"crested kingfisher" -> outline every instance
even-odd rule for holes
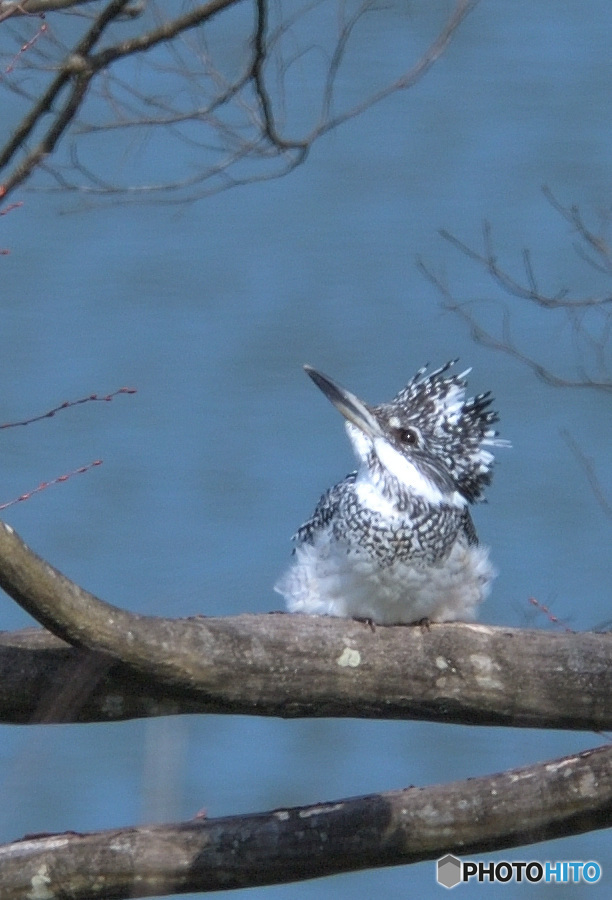
[[[450,372],[457,359],[430,373],[423,366],[389,404],[369,405],[319,371],[305,365],[305,371],[346,420],[346,429],[358,462],[358,469],[323,494],[312,516],[296,531],[293,564],[274,586],[285,598],[289,612],[359,618],[382,624],[474,620],[478,606],[486,597],[496,573],[489,560],[488,549],[479,543],[468,505],[482,499],[485,486],[491,482],[493,455],[485,447],[510,446],[493,427],[499,417],[491,408],[491,392],[465,399],[467,369],[461,375]]]

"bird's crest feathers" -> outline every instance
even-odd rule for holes
[[[415,446],[411,453],[418,464],[419,456],[429,459],[440,471],[441,475],[450,477],[459,493],[471,502],[481,499],[484,487],[490,483],[493,456],[485,447],[509,446],[509,442],[499,438],[494,426],[498,419],[498,414],[490,408],[493,399],[489,391],[465,400],[467,370],[459,374],[447,374],[458,360],[452,360],[427,375],[427,366],[421,368],[391,402],[374,407],[374,412],[380,419],[397,425],[402,429],[412,429],[415,434]]]

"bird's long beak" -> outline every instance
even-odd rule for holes
[[[304,365],[304,369],[314,382],[336,408],[345,418],[372,439],[381,436],[381,429],[376,419],[369,409],[360,399],[325,375],[308,365]]]

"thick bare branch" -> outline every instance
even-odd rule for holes
[[[0,5],[0,21],[11,16],[26,16],[37,15],[55,12],[77,6],[83,6],[88,3],[93,3],[95,0],[1,0]]]
[[[470,855],[609,827],[612,816],[612,746],[494,775],[425,788],[418,787],[303,807],[280,809],[265,813],[93,833],[32,836],[0,848],[3,900],[25,900],[37,896],[69,896],[74,900],[103,900],[233,889],[294,881],[352,871],[419,862],[451,853]]]
[[[457,624],[408,627],[370,627],[354,620],[275,614],[212,618],[171,619],[130,614],[87,593],[33,553],[7,525],[0,523],[0,586],[42,624],[65,641],[123,664],[138,679],[145,679],[149,685],[139,711],[132,698],[129,708],[115,710],[116,718],[153,712],[147,696],[166,695],[177,704],[172,711],[241,713],[287,717],[324,716],[422,719],[470,724],[598,730],[612,728],[612,634],[553,633]],[[41,655],[37,643],[28,658],[24,639],[16,656],[8,635],[0,660],[7,660],[4,681],[13,685],[20,665],[32,666],[24,687],[24,706],[16,709],[15,698],[3,697],[4,720],[25,721],[28,708],[37,719],[75,721],[99,716],[104,694],[115,694],[127,677],[124,669],[109,673],[94,666],[92,698],[84,713],[68,696],[65,703],[51,691],[48,710],[37,703],[43,670],[54,652],[53,677],[61,684],[65,652],[55,644]],[[83,658],[77,654],[71,664],[80,665]],[[101,717],[112,718],[108,707]]]
[[[82,5],[93,2],[93,0],[0,0],[0,23],[12,17],[16,17],[38,15],[42,17],[49,12],[55,12],[73,7]]]
[[[24,182],[30,175],[53,151],[66,129],[80,110],[91,82],[95,75],[115,61],[123,57],[144,51],[173,38],[178,34],[195,27],[224,9],[242,0],[212,0],[183,15],[139,36],[108,47],[96,54],[91,52],[109,25],[122,16],[131,0],[110,0],[107,6],[94,20],[90,28],[60,65],[59,71],[47,89],[24,118],[0,154],[0,169],[7,165],[16,153],[23,150],[30,135],[40,124],[44,116],[50,112],[66,85],[71,85],[67,98],[57,112],[53,114],[51,124],[35,148],[29,151],[1,185],[2,197],[9,195],[14,188]]]
[[[78,73],[73,82],[67,99],[46,134],[36,147],[32,150],[14,170],[2,186],[2,196],[8,195],[18,185],[27,179],[34,169],[39,166],[54,149],[58,141],[78,111],[86,93],[93,74],[83,65],[82,71]],[[82,62],[81,57],[75,57],[73,62],[78,68]],[[68,76],[68,70],[61,74]],[[62,81],[62,75],[57,81]]]
[[[289,141],[281,137],[277,129],[272,109],[271,101],[264,81],[264,67],[267,55],[266,37],[268,0],[256,0],[257,16],[257,21],[253,41],[253,53],[252,74],[263,120],[263,131],[268,140],[282,151],[296,149],[301,151],[300,160],[305,157],[309,146],[309,140]]]
[[[89,59],[91,64],[96,71],[106,67],[116,60],[129,55],[146,51],[161,43],[170,41],[178,35],[197,27],[223,10],[238,3],[243,0],[209,0],[204,3],[176,18],[168,21],[158,27],[135,38],[131,38],[107,48]]]
[[[22,183],[31,173],[54,149],[59,139],[80,108],[94,71],[86,62],[87,56],[110,24],[119,16],[129,0],[111,0],[76,46],[74,53],[68,57],[47,89],[20,124],[0,155],[0,169],[8,164],[16,153],[24,147],[28,139],[45,115],[50,112],[65,87],[72,81],[72,86],[67,99],[53,118],[49,128],[36,147],[31,150],[2,184],[2,196],[8,195],[17,185]]]
[[[153,679],[141,678],[106,655],[70,646],[44,629],[30,628],[11,633],[0,633],[0,720],[1,724],[73,723],[123,721],[137,718],[208,712],[211,708],[207,701],[185,691],[174,694],[164,685],[160,686]]]

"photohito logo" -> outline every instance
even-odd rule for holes
[[[475,880],[480,883],[485,882],[499,882],[504,883],[513,881],[520,882],[524,881],[532,883],[597,883],[601,877],[601,866],[595,861],[584,862],[580,861],[562,861],[554,862],[522,861],[476,862],[459,859],[449,854],[437,861],[437,882],[448,888],[454,887],[460,883]]]

